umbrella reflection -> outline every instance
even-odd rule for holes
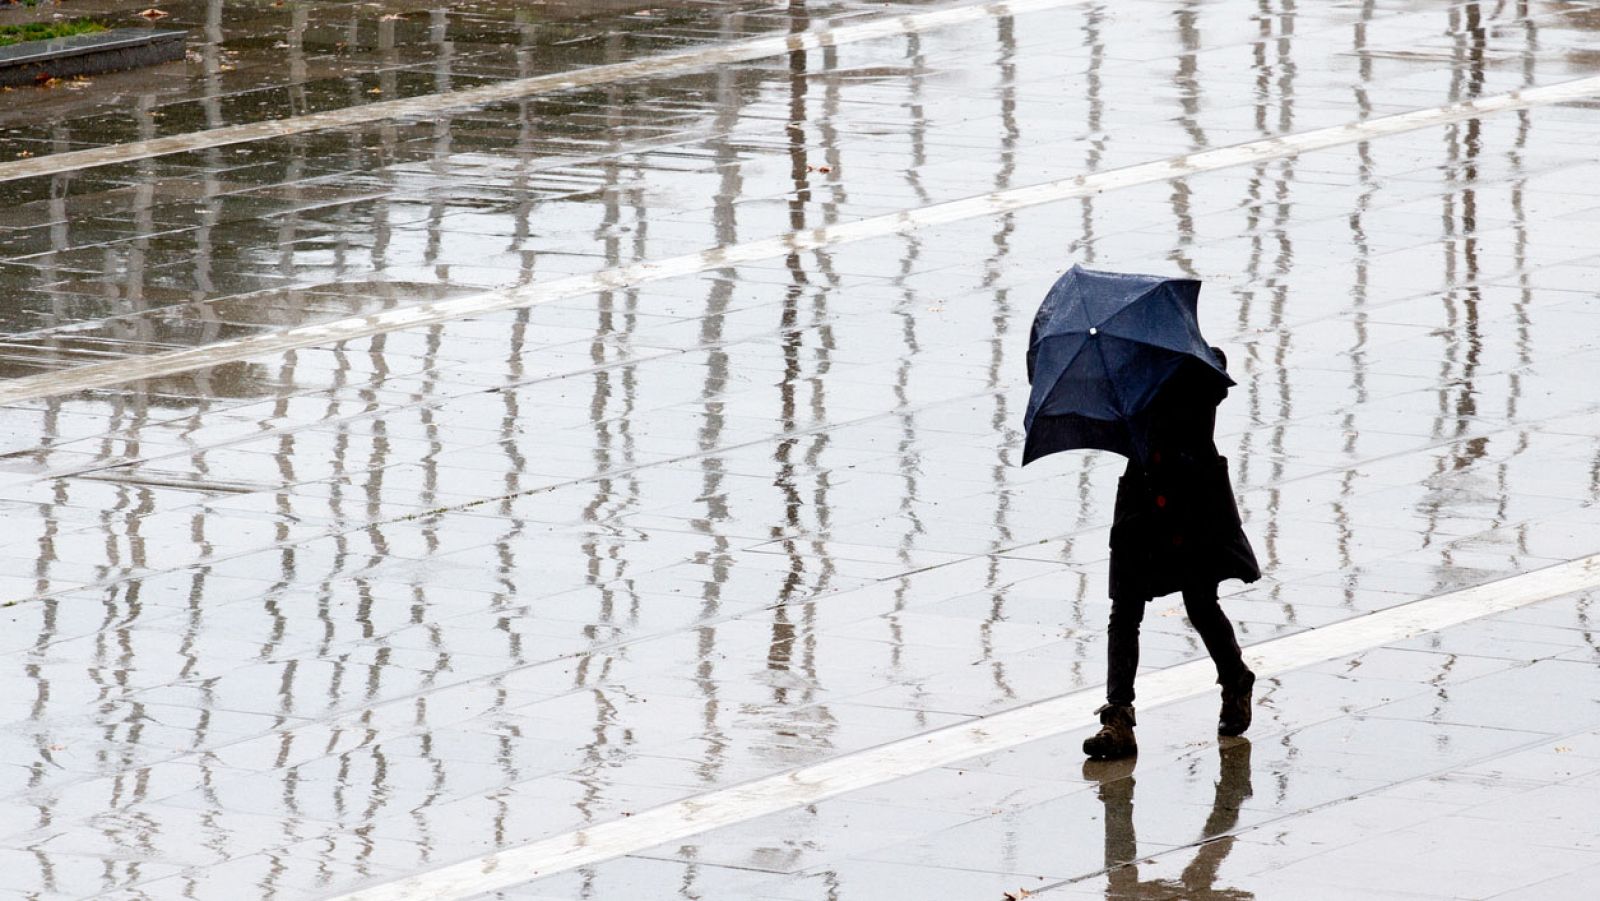
[[[1108,899],[1150,899],[1182,898],[1191,901],[1246,901],[1256,896],[1250,891],[1215,886],[1220,868],[1235,843],[1235,836],[1229,833],[1237,824],[1240,806],[1252,795],[1249,740],[1229,739],[1219,746],[1220,768],[1212,808],[1202,830],[1195,856],[1177,878],[1139,879],[1136,831],[1133,818],[1134,768],[1137,758],[1109,761],[1089,761],[1084,764],[1084,776],[1098,783],[1098,796],[1104,806],[1104,855]]]

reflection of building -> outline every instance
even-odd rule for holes
[[[1216,786],[1212,809],[1204,825],[1196,854],[1177,879],[1139,879],[1137,840],[1133,821],[1134,759],[1101,762],[1091,761],[1084,764],[1084,776],[1098,782],[1098,795],[1105,808],[1105,861],[1108,898],[1183,898],[1198,901],[1251,901],[1255,894],[1241,889],[1221,888],[1214,886],[1221,866],[1233,846],[1236,837],[1227,833],[1237,825],[1240,805],[1252,795],[1250,763],[1251,745],[1247,739],[1234,739],[1219,745],[1220,773]]]

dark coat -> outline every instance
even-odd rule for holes
[[[1156,597],[1192,586],[1211,586],[1225,579],[1258,580],[1261,573],[1249,541],[1244,534],[1225,459],[1218,454],[1213,437],[1216,407],[1226,395],[1227,387],[1207,373],[1179,371],[1161,390],[1143,418],[1147,437],[1147,458],[1131,460],[1118,485],[1111,536],[1110,593],[1113,598]]]

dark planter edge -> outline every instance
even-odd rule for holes
[[[0,48],[0,86],[32,85],[45,78],[68,78],[136,68],[182,59],[185,53],[187,32],[172,29],[120,28],[104,32],[40,41],[30,41]]]

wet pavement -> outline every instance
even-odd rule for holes
[[[1584,3],[1036,3],[939,25],[925,4],[474,4],[470,12],[373,5],[174,3],[162,24],[194,29],[189,62],[0,98],[0,392],[0,502],[10,527],[0,541],[0,898],[322,898],[365,887],[402,898],[406,878],[698,797],[1099,686],[1114,457],[1062,454],[1020,469],[1024,342],[1037,300],[1067,264],[1203,277],[1202,322],[1238,378],[1217,429],[1266,578],[1223,591],[1244,643],[1259,646],[1600,553],[1600,407],[1582,387],[1597,365],[1600,95],[1444,122],[1053,199],[918,219],[931,206],[1599,75],[1600,9]],[[1248,741],[1217,744],[1211,693],[1141,708],[1138,763],[1084,767],[1083,726],[671,840],[638,838],[605,861],[508,880],[492,897],[527,899],[1149,898],[1587,898],[1600,874],[1600,652],[1593,617],[1597,578],[1540,601],[1289,670],[1263,681]],[[74,151],[698,51],[705,64],[467,108],[12,178],[5,166]],[[878,21],[899,16],[904,32],[721,64],[715,53],[754,39]],[[1144,664],[1153,673],[1205,656],[1172,597],[1145,619]],[[250,344],[330,322],[330,331],[263,353]],[[904,212],[905,226],[851,226]]]

